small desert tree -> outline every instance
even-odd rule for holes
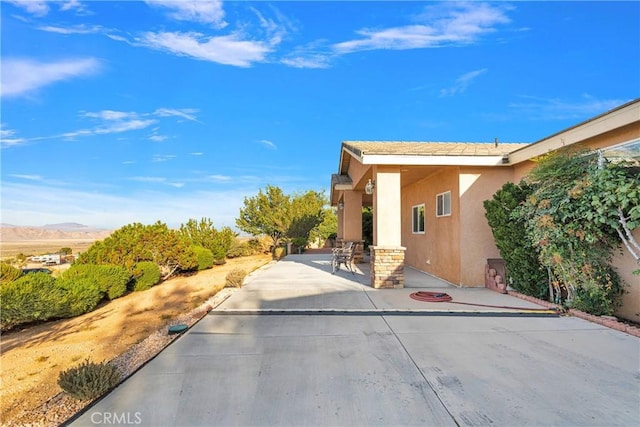
[[[244,199],[244,206],[240,210],[240,217],[235,221],[239,229],[254,236],[265,235],[272,237],[274,247],[278,246],[282,239],[295,239],[302,244],[306,244],[313,229],[317,227],[324,219],[323,208],[327,201],[324,193],[311,190],[293,195],[287,195],[278,187],[268,185],[264,191],[260,190],[256,196]]]
[[[216,263],[223,263],[229,250],[234,242],[237,234],[228,227],[223,227],[220,231],[215,228],[212,221],[208,218],[202,218],[199,222],[194,219],[189,219],[187,223],[181,225],[180,230],[181,235],[191,241],[193,245],[199,246],[210,250]]]
[[[257,236],[263,234],[272,237],[274,248],[286,236],[291,224],[291,198],[287,195],[278,187],[267,185],[264,191],[261,188],[256,196],[249,198],[245,196],[244,205],[240,210],[240,215],[236,220],[236,224],[239,229],[252,235]]]

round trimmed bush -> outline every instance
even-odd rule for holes
[[[156,263],[149,261],[142,261],[135,264],[133,273],[134,277],[133,291],[141,291],[149,289],[160,282],[160,269]]]
[[[95,282],[101,291],[106,295],[110,301],[121,296],[127,291],[127,285],[131,278],[130,273],[123,267],[114,265],[74,264],[63,275],[64,278],[85,279]]]
[[[97,283],[88,278],[65,278],[57,279],[56,286],[64,290],[65,294],[64,298],[66,307],[65,317],[74,317],[92,311],[103,298],[103,293]]]
[[[201,246],[191,246],[196,256],[197,260],[197,267],[198,271],[208,269],[212,267],[214,263],[214,256],[211,250],[208,249]]]
[[[68,311],[65,294],[65,290],[57,286],[56,279],[49,274],[43,273],[33,273],[21,277],[16,280],[1,284],[0,289],[0,298],[2,305],[0,312],[0,325],[2,330],[8,330],[18,325],[26,323],[64,317]]]

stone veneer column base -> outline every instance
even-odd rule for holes
[[[404,269],[405,247],[379,246],[370,246],[371,280],[371,286],[376,289],[383,288],[404,288]]]

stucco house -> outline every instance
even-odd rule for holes
[[[640,98],[531,144],[438,142],[344,141],[341,146],[338,173],[331,176],[331,204],[338,208],[338,238],[349,240],[362,240],[362,207],[373,207],[373,244],[370,248],[371,285],[376,288],[403,288],[405,266],[429,273],[458,286],[484,286],[487,259],[501,258],[485,216],[483,203],[507,182],[519,182],[533,167],[537,156],[571,145],[601,149],[606,156],[625,156],[640,162]],[[626,252],[615,257],[614,265],[629,287],[618,316],[640,322],[640,277],[630,274],[638,266],[632,256]],[[635,230],[635,238],[640,238],[639,230]]]

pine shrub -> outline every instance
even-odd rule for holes
[[[11,282],[3,283],[0,287],[0,300],[2,304],[0,312],[0,327],[4,331],[21,324],[63,317],[68,313],[65,290],[57,286],[56,279],[49,274],[43,273],[34,273],[25,275]]]
[[[245,270],[239,268],[235,268],[229,272],[226,276],[225,281],[225,287],[237,287],[237,288],[241,287],[245,278],[247,274]]]
[[[60,373],[58,380],[58,384],[66,393],[79,400],[92,400],[102,395],[117,385],[120,380],[120,374],[114,366],[104,363],[98,363],[90,362],[88,358],[78,366],[69,369]]]
[[[127,291],[127,285],[131,278],[130,273],[124,267],[113,265],[75,264],[63,274],[63,278],[87,279],[97,284],[101,292],[105,294],[110,301],[121,296]]]
[[[65,278],[57,279],[56,286],[64,290],[65,312],[63,317],[75,317],[93,310],[103,298],[103,293],[97,283],[88,278]]]
[[[198,271],[208,269],[212,267],[214,263],[214,256],[211,250],[208,249],[201,246],[191,246],[196,256],[197,260],[197,267]]]
[[[18,279],[22,274],[21,270],[7,263],[3,262],[0,265],[0,283],[4,283],[13,281]]]
[[[146,290],[159,283],[160,281],[160,269],[156,263],[149,261],[143,261],[137,263],[134,267],[134,277],[135,279],[133,287],[133,291],[141,291]]]

